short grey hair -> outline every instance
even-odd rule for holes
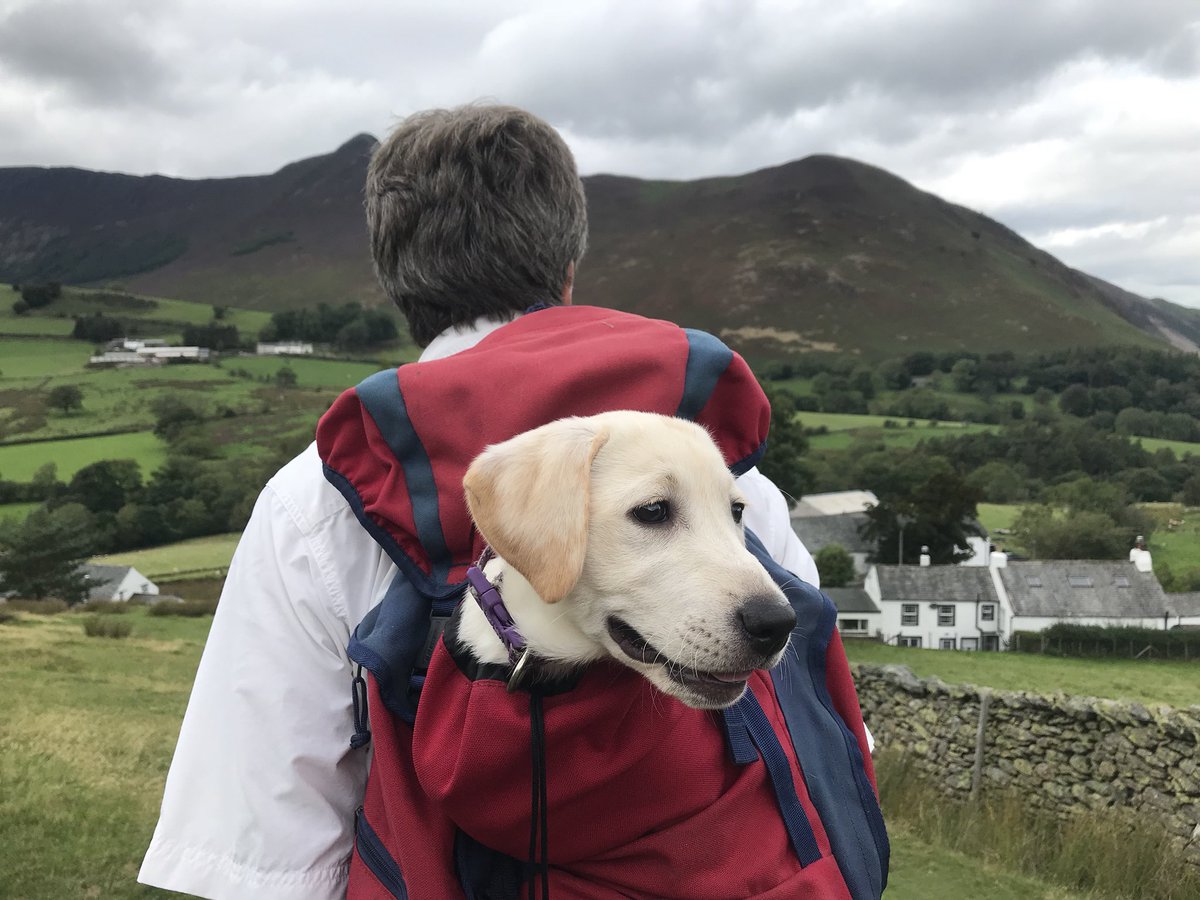
[[[376,150],[369,165],[365,191],[367,220],[376,273],[386,293],[405,315],[414,340],[423,347],[447,327],[468,324],[480,316],[511,317],[537,303],[559,304],[573,264],[582,258],[587,242],[586,199],[571,151],[553,127],[527,111],[508,106],[470,105],[422,112],[404,119]]]

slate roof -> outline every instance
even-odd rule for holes
[[[802,496],[791,512],[792,518],[814,516],[839,515],[862,512],[878,503],[877,497],[871,491],[852,490],[808,495]]]
[[[1175,610],[1153,573],[1141,573],[1128,561],[1056,561],[1011,562],[999,572],[1012,604],[1015,615],[1058,618],[1090,616],[1101,617],[1144,618],[1161,617],[1166,609]]]
[[[940,565],[926,567],[925,566],[877,566],[881,600],[887,601],[925,602],[1000,602],[987,567],[973,566]]]
[[[111,600],[117,587],[132,567],[91,564],[85,564],[81,567],[88,580],[89,589],[88,594],[88,600]]]
[[[863,589],[858,587],[832,587],[822,589],[833,601],[839,613],[878,613],[880,610]]]
[[[1174,616],[1182,616],[1187,617],[1200,616],[1200,592],[1182,592],[1178,593],[1165,593],[1166,607]]]
[[[809,552],[814,554],[825,546],[836,544],[851,553],[871,553],[874,548],[873,544],[863,539],[859,534],[858,529],[869,521],[866,515],[862,513],[836,515],[791,517],[791,524],[794,531]]]

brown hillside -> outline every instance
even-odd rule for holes
[[[592,241],[579,273],[576,301],[635,310],[712,330],[754,356],[780,356],[810,348],[833,348],[880,356],[920,349],[1032,349],[1117,343],[1184,346],[1200,339],[1200,313],[1158,301],[1149,301],[1074,271],[993,220],[925,193],[881,169],[833,156],[817,156],[744,175],[687,182],[648,181],[608,175],[586,177]],[[360,191],[373,139],[362,134],[330,154],[292,164],[271,175],[195,181],[98,173],[71,169],[0,169],[0,280],[55,279],[73,283],[121,283],[133,291],[262,309],[284,309],[324,302],[381,302],[367,252]]]

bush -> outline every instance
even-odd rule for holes
[[[93,615],[85,620],[83,624],[84,633],[90,637],[103,637],[117,639],[128,638],[132,631],[132,623],[127,620],[115,620],[109,617],[100,615]]]
[[[15,620],[17,613],[7,611],[2,607],[0,607],[0,624],[4,624]]]
[[[160,617],[168,616],[197,617],[214,614],[217,606],[217,600],[187,600],[179,602],[160,601],[149,607],[146,615]]]
[[[23,612],[41,615],[54,615],[64,612],[69,608],[67,603],[60,599],[52,598],[39,600],[21,599],[10,599],[5,605],[5,609],[16,612]]]

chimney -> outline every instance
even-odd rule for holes
[[[1135,541],[1135,546],[1129,551],[1129,560],[1134,563],[1135,567],[1138,572],[1148,573],[1153,571],[1151,553],[1147,548],[1144,536],[1138,535]]]
[[[921,552],[919,558],[919,566],[924,567],[929,567],[931,564],[931,558],[929,554],[929,549],[927,545],[923,545],[921,548]]]
[[[992,568],[1004,568],[1007,566],[1008,556],[1003,550],[997,549],[993,549],[989,556],[989,566]]]

